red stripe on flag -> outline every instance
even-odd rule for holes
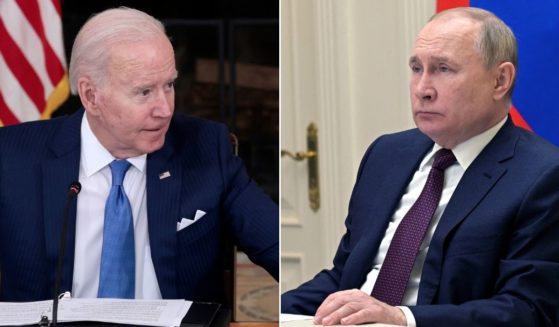
[[[466,7],[470,6],[470,1],[468,0],[437,0],[436,11],[437,12],[438,12],[457,7]]]
[[[513,105],[512,107],[511,105],[510,114],[513,122],[516,126],[521,127],[530,131],[532,131],[532,129],[522,116]]]
[[[43,110],[46,102],[44,98],[44,88],[38,76],[35,71],[26,59],[21,50],[8,33],[2,19],[0,19],[0,41],[0,52],[4,57],[6,63],[22,87],[36,106],[38,110]]]
[[[47,40],[45,33],[38,3],[34,1],[24,0],[17,0],[17,3],[27,19],[39,37],[41,41],[43,48],[46,69],[48,73],[50,80],[53,85],[57,85],[64,74],[64,69],[58,58]]]
[[[52,2],[55,8],[58,13],[58,14],[61,18],[62,15],[60,3],[58,0],[52,0]]]
[[[12,113],[5,102],[1,92],[0,93],[0,119],[5,126],[19,123],[19,121]]]

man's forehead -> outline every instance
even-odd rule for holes
[[[473,49],[476,41],[475,37],[471,35],[464,34],[444,33],[445,34],[419,35],[416,39],[414,49],[416,51],[426,50],[443,51],[450,49],[462,48],[464,49],[469,48]]]
[[[417,39],[446,38],[464,38],[475,39],[480,31],[481,23],[468,17],[455,13],[445,15],[436,18],[425,25],[418,35]]]
[[[148,69],[152,71],[158,72],[174,70],[175,66],[175,61],[173,49],[169,46],[166,50],[164,46],[155,44],[153,45],[139,43],[122,44],[117,45],[110,50],[109,65],[121,72],[132,72],[133,74],[140,73],[144,70]]]
[[[441,56],[449,56],[448,52],[454,52],[458,51],[465,52],[475,49],[475,45],[479,32],[479,24],[475,24],[469,19],[460,22],[454,21],[448,21],[442,19],[429,22],[421,31],[418,35],[415,41],[413,55],[424,52],[437,52]]]

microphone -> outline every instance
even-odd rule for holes
[[[57,321],[57,316],[59,297],[60,286],[62,274],[63,261],[65,250],[65,245],[66,241],[69,211],[69,208],[73,198],[77,197],[77,196],[81,190],[81,184],[76,181],[69,185],[67,198],[65,203],[63,221],[60,240],[58,260],[57,268],[55,278],[54,292],[53,299],[53,306],[52,325],[56,327]]]

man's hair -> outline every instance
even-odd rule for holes
[[[468,18],[481,24],[479,33],[476,42],[476,48],[479,52],[483,62],[487,69],[504,62],[511,62],[517,71],[518,59],[518,51],[516,38],[512,31],[502,20],[492,13],[484,9],[469,7],[460,7],[440,12],[431,17],[430,22],[440,17],[453,14]],[[511,98],[515,84],[516,74],[507,95]]]
[[[111,47],[120,44],[141,42],[166,35],[164,26],[159,20],[139,10],[125,7],[120,7],[104,11],[89,18],[77,35],[72,48],[69,70],[70,85],[72,94],[78,94],[77,83],[80,77],[87,76],[93,80],[96,85],[103,86],[105,82],[105,69],[109,62]]]

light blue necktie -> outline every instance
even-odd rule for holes
[[[130,166],[129,162],[125,160],[115,160],[109,164],[112,174],[112,186],[106,204],[105,211],[102,252],[100,270],[98,297],[109,298],[135,298],[135,257],[133,221],[131,207],[122,185],[126,172]]]

